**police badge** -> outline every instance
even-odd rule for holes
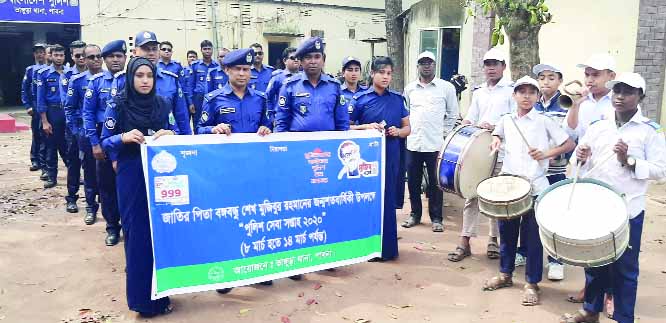
[[[252,54],[250,53],[249,52],[246,56],[246,61],[247,63],[251,63],[252,61]]]
[[[68,88],[67,95],[71,97],[71,95],[72,97],[74,93],[73,89],[70,88],[69,90]]]
[[[342,95],[340,95],[340,99],[339,101],[340,105],[345,105],[346,103],[345,97]]]
[[[117,93],[117,89],[115,88],[114,87],[111,91],[111,93],[110,93],[112,97],[115,97]]]
[[[65,78],[63,78],[61,82],[63,86],[67,86],[68,82],[69,81]]]
[[[300,113],[304,115],[305,114],[307,113],[307,106],[303,105],[301,105],[299,109]]]
[[[170,112],[169,117],[169,121],[168,119],[169,124],[173,126],[174,124],[175,126],[175,118],[172,112],[171,114]]]
[[[319,50],[321,49],[321,45],[320,41],[315,41],[315,49]]]
[[[112,130],[114,129],[116,124],[116,120],[114,118],[110,117],[108,117],[105,122],[104,124],[107,129]]]
[[[92,89],[88,89],[85,93],[85,98],[89,98],[88,99],[92,97],[93,91],[92,93]]]
[[[201,117],[201,121],[205,123],[206,122],[207,122],[209,117],[207,111],[203,111]]]
[[[280,96],[278,102],[279,106],[284,107],[286,104],[286,97],[282,96]]]

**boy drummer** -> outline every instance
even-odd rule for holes
[[[532,195],[537,196],[548,187],[547,172],[550,159],[572,150],[575,146],[573,141],[558,123],[533,108],[539,96],[539,82],[525,75],[514,84],[513,98],[518,106],[516,112],[505,114],[497,124],[493,132],[493,141],[490,148],[496,150],[500,148],[501,142],[505,142],[505,155],[501,173],[521,176],[527,178],[532,183]],[[520,230],[525,236],[527,253],[526,280],[522,305],[531,306],[539,304],[539,290],[538,283],[542,280],[543,252],[533,208],[520,218],[508,220],[499,220],[500,244],[500,274],[486,281],[483,288],[487,291],[513,286],[512,275],[515,268],[515,257]],[[550,149],[552,140],[558,145]],[[521,133],[528,140],[527,145],[522,138]]]
[[[615,111],[606,118],[592,123],[580,141],[576,153],[572,158],[572,163],[582,162],[581,173],[594,167],[599,167],[590,177],[606,182],[625,195],[628,203],[630,231],[629,246],[620,258],[614,263],[601,267],[585,269],[586,279],[583,309],[573,315],[565,314],[560,321],[564,323],[599,322],[599,314],[603,309],[604,290],[613,286],[614,306],[613,319],[621,323],[633,323],[639,270],[638,260],[645,209],[645,197],[649,179],[657,180],[666,177],[666,144],[662,128],[642,115],[637,106],[645,98],[646,82],[638,73],[626,73],[613,80],[606,83],[606,87],[612,90],[612,103]],[[610,150],[615,153],[616,158],[604,162]]]

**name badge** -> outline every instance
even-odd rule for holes
[[[308,92],[304,92],[302,93],[297,93],[293,95],[296,97],[310,97],[310,93]]]
[[[235,108],[231,107],[226,107],[228,108],[220,108],[220,114],[224,114],[235,113]]]

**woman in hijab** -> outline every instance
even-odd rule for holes
[[[102,147],[113,162],[117,174],[118,202],[125,241],[127,302],[130,310],[138,312],[142,317],[150,317],[171,312],[169,297],[165,297],[157,300],[151,300],[151,290],[153,266],[153,259],[147,197],[140,151],[140,144],[145,143],[145,136],[151,135],[156,139],[161,136],[177,134],[178,130],[170,114],[170,106],[163,98],[156,95],[155,82],[156,67],[145,58],[133,58],[128,65],[126,75],[127,84],[122,92],[106,108],[104,126],[102,132]]]

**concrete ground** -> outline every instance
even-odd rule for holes
[[[499,262],[485,257],[485,237],[473,240],[473,256],[459,263],[448,262],[446,255],[456,247],[461,221],[462,199],[446,193],[445,233],[432,233],[426,216],[424,225],[409,229],[399,228],[400,259],[389,263],[366,263],[340,268],[335,272],[308,273],[303,281],[279,280],[272,286],[257,286],[237,288],[225,296],[210,292],[183,295],[172,297],[175,308],[172,314],[150,320],[154,322],[322,322],[485,322],[492,323],[557,322],[561,313],[576,311],[580,306],[565,301],[566,295],[583,287],[583,271],[579,268],[567,267],[564,282],[542,282],[542,305],[524,308],[520,303],[524,272],[521,267],[515,272],[515,287],[492,292],[482,292],[483,280],[497,273]],[[0,135],[0,322],[147,322],[128,311],[125,299],[124,258],[122,246],[104,247],[105,233],[103,219],[91,226],[83,225],[83,213],[71,214],[65,212],[65,170],[61,164],[58,187],[44,191],[37,172],[28,172],[30,132]],[[650,187],[640,260],[641,272],[636,313],[640,323],[664,322],[666,315],[666,244],[666,186],[655,185]],[[399,223],[407,217],[409,202],[405,201],[406,208],[398,212]],[[487,232],[487,221],[483,220],[482,232]],[[15,116],[28,121],[19,110]]]

